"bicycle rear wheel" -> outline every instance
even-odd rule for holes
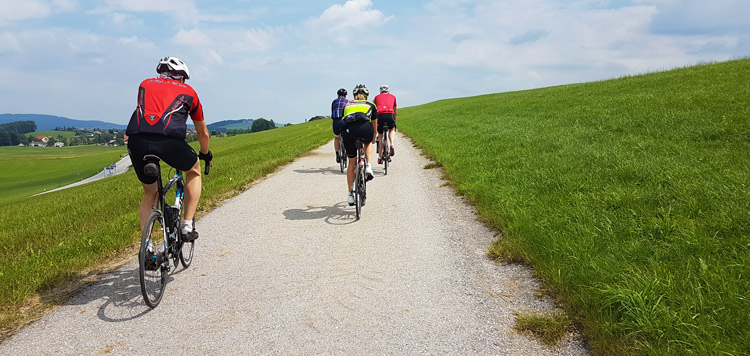
[[[384,134],[383,153],[382,157],[384,165],[384,175],[387,175],[388,173],[389,164],[390,160],[390,141],[387,133],[384,129]],[[387,131],[387,126],[386,129]]]
[[[355,219],[358,220],[360,219],[362,203],[359,192],[360,188],[360,184],[359,183],[361,179],[364,172],[358,167],[355,173],[354,191],[355,205]]]
[[[182,242],[182,244],[179,255],[180,261],[183,267],[187,268],[191,265],[193,257],[194,249],[194,240],[189,242]]]
[[[139,250],[139,274],[142,294],[145,302],[149,307],[154,308],[159,304],[166,286],[168,274],[167,270],[163,263],[167,257],[164,247],[164,241],[166,234],[164,227],[163,214],[159,211],[155,211],[150,214],[143,232]]]

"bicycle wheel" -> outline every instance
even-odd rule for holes
[[[382,157],[384,165],[384,175],[388,175],[388,170],[390,159],[390,153],[389,146],[390,142],[387,134],[384,129],[384,136],[383,153]],[[386,129],[387,131],[387,126]]]
[[[163,216],[160,211],[155,211],[150,214],[143,232],[139,250],[139,274],[142,294],[146,303],[149,307],[154,308],[159,304],[166,286],[168,273],[163,263],[166,258],[166,252],[164,248],[164,241],[166,234],[163,223],[164,223]]]
[[[194,249],[194,240],[189,242],[182,242],[179,254],[180,261],[183,267],[187,268],[191,265],[193,257]]]
[[[358,220],[360,219],[362,203],[359,192],[360,186],[359,182],[364,172],[363,173],[361,169],[358,165],[355,175],[354,189],[355,207],[355,219]]]
[[[358,185],[357,192],[359,196],[358,200],[361,207],[365,205],[366,203],[366,180],[364,172],[364,168],[362,168],[362,174],[360,178],[357,183]]]
[[[347,166],[347,159],[346,155],[345,150],[343,147],[343,138],[341,138],[340,141],[338,149],[339,154],[340,158],[340,170],[343,174]]]

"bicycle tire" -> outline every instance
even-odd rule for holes
[[[339,151],[340,161],[340,169],[341,173],[345,173],[344,172],[347,167],[347,159],[344,147],[343,146],[343,138],[341,138],[339,142],[338,153]]]
[[[359,186],[357,190],[358,191],[360,206],[360,210],[366,203],[366,180],[365,176],[364,169],[362,169],[362,174],[358,182]]]
[[[149,307],[154,308],[160,303],[165,289],[168,278],[168,272],[162,262],[167,258],[164,246],[164,239],[166,235],[164,228],[164,220],[161,211],[153,211],[149,216],[146,226],[142,233],[142,237],[139,249],[139,275],[142,294],[145,302]],[[153,253],[149,253],[148,249],[149,245],[153,246]],[[146,268],[149,266],[155,266],[155,268]]]
[[[194,251],[194,240],[189,242],[182,242],[179,254],[179,258],[183,268],[188,268],[191,264],[193,259]]]
[[[382,157],[384,165],[384,175],[387,175],[388,173],[389,164],[390,160],[390,153],[389,144],[390,144],[387,132],[384,129],[384,136],[383,153]]]
[[[354,189],[355,207],[355,219],[359,221],[361,214],[361,206],[362,208],[359,192],[360,187],[359,186],[359,181],[361,176],[363,172],[362,173],[359,167],[358,167],[356,172],[355,173]]]

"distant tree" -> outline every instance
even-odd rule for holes
[[[8,146],[12,145],[12,143],[10,135],[11,133],[7,131],[0,131],[0,146]]]
[[[34,121],[17,121],[0,125],[0,130],[9,132],[13,133],[22,134],[28,133],[36,131],[37,126]]]
[[[273,120],[269,121],[262,118],[261,118],[254,120],[251,128],[251,132],[258,132],[272,129],[276,128],[274,123]]]

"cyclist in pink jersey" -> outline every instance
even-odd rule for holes
[[[390,149],[390,154],[392,157],[395,153],[394,144],[394,129],[396,128],[397,106],[396,97],[390,93],[389,85],[385,84],[380,87],[380,94],[374,98],[374,102],[377,108],[378,127],[377,128],[378,135],[382,137],[385,124],[389,126],[388,136],[390,143],[390,147],[388,148],[381,144],[381,150],[378,154],[378,164],[382,163],[383,150],[386,149]]]

